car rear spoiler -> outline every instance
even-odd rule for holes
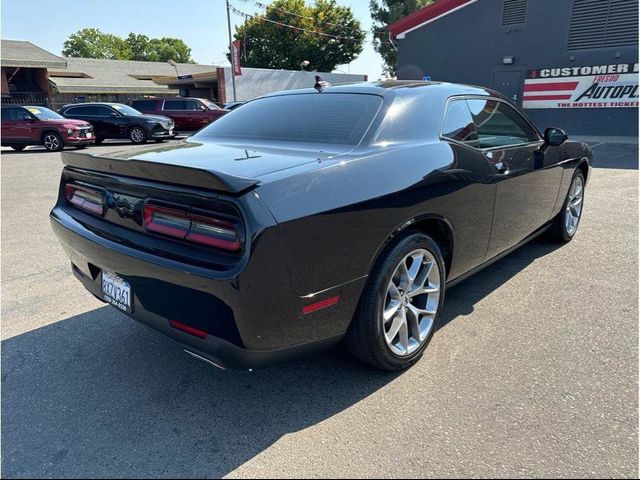
[[[62,152],[62,158],[63,164],[69,167],[123,176],[138,178],[166,183],[199,188],[209,190],[237,194],[258,184],[258,180],[244,177],[231,175],[205,169],[182,165],[131,159],[124,159],[105,156],[98,156],[87,153],[75,152]]]

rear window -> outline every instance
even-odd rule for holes
[[[317,93],[313,94],[299,94],[268,97],[252,101],[224,116],[203,130],[197,137],[211,137],[248,140],[346,145],[357,145],[363,137],[382,103],[382,98],[376,95],[358,94]]]

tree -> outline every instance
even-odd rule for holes
[[[132,60],[164,62],[171,60],[180,63],[193,63],[191,56],[191,50],[181,39],[166,37],[149,39],[146,35],[130,33],[126,39],[110,34],[103,33],[99,29],[87,28],[79,31],[71,35],[64,44],[62,55],[70,57],[100,58]]]
[[[191,57],[191,50],[181,39],[166,37],[154,38],[149,41],[149,45],[150,55],[146,58],[142,58],[142,60],[155,61],[164,61],[173,60],[179,63],[194,63]]]
[[[107,59],[130,59],[131,53],[128,44],[121,38],[115,35],[103,33],[99,29],[91,28],[85,28],[71,35],[64,43],[62,54],[69,57],[77,57]]]
[[[316,0],[314,6],[307,6],[304,0],[275,0],[266,10],[264,14],[248,18],[244,24],[237,27],[233,37],[241,42],[240,53],[243,65],[249,67],[296,70],[301,68],[300,63],[306,60],[310,63],[306,69],[331,72],[338,65],[351,62],[361,53],[364,35],[359,21],[355,19],[349,7],[338,6],[335,0]],[[271,22],[289,25],[296,28],[285,27]],[[333,38],[325,35],[330,35],[348,38]]]
[[[395,48],[389,41],[389,37],[387,29],[388,25],[413,12],[423,7],[434,3],[437,0],[370,0],[370,8],[373,21],[372,29],[374,40],[374,49],[382,56],[384,63],[384,71],[390,76],[396,76],[397,58],[397,53]]]

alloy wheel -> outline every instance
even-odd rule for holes
[[[567,204],[565,214],[565,226],[567,233],[571,236],[575,234],[581,217],[583,197],[584,187],[582,176],[576,176],[573,181],[569,191]]]
[[[131,140],[135,143],[139,143],[143,142],[145,138],[145,134],[143,130],[140,128],[136,127],[131,130],[130,135]]]
[[[50,151],[55,151],[59,149],[60,147],[60,142],[59,138],[55,135],[51,134],[45,136],[44,143],[45,148]]]
[[[396,268],[387,288],[382,315],[384,337],[387,345],[394,354],[401,357],[406,357],[417,351],[426,340],[433,328],[440,300],[440,272],[435,256],[425,249],[417,249],[405,256]]]

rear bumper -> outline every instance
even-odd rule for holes
[[[147,310],[142,305],[134,303],[134,308],[131,314],[123,313],[145,325],[165,335],[177,343],[186,351],[194,354],[222,369],[229,368],[247,370],[266,367],[316,352],[336,344],[342,339],[342,335],[307,344],[272,350],[251,350],[241,347],[221,338],[209,335],[202,339],[171,327],[167,318]],[[102,295],[99,276],[95,279],[81,271],[74,263],[72,269],[74,274],[87,290],[100,299],[102,299]]]
[[[312,300],[298,297],[291,289],[284,264],[268,268],[258,260],[256,267],[250,266],[225,277],[171,260],[135,250],[98,235],[70,216],[63,208],[55,207],[51,214],[52,227],[71,261],[74,274],[87,290],[97,297],[102,298],[101,275],[102,269],[115,273],[131,284],[133,303],[129,316],[173,339],[187,350],[224,367],[244,369],[260,368],[313,352],[338,342],[345,333],[356,305],[362,285],[360,281],[337,287],[317,296],[319,300],[327,296],[341,295],[345,300],[338,305],[306,315],[302,315],[302,307]],[[169,320],[175,320],[208,332],[207,338],[200,338],[172,327]],[[272,262],[278,262],[275,248],[267,237],[260,242],[266,248]],[[265,258],[259,247],[253,254]]]

